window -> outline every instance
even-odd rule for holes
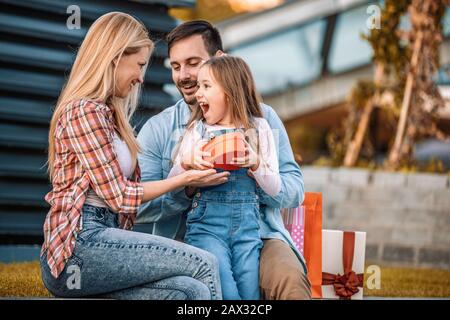
[[[326,20],[318,20],[293,29],[287,30],[264,39],[239,47],[233,48],[230,53],[241,57],[249,64],[255,79],[258,90],[263,94],[267,94],[276,91],[282,90],[291,85],[299,85],[313,80],[320,75],[322,65],[321,52],[322,44],[325,32]]]
[[[450,8],[448,7],[447,6],[445,15],[443,19],[443,33],[445,37],[448,37],[450,34]]]
[[[368,42],[361,38],[362,33],[367,34],[368,32],[366,22],[370,16],[366,11],[367,9],[367,5],[341,13],[337,18],[329,55],[328,65],[330,73],[337,73],[346,71],[365,64],[370,63],[372,55],[372,50]]]

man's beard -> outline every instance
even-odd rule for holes
[[[196,86],[197,85],[197,81],[187,80],[185,81],[179,81],[177,84],[177,88],[182,96],[184,101],[189,105],[196,105],[197,103],[196,96],[195,98],[195,93],[189,96],[186,96],[183,92],[181,88],[186,87]]]
[[[193,106],[197,104],[197,100],[196,100],[195,96],[190,96],[189,98],[182,94],[183,98],[183,100],[184,100],[186,104]]]

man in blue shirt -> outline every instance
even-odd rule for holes
[[[178,141],[182,135],[192,111],[198,107],[195,95],[197,88],[197,74],[201,64],[216,55],[223,55],[222,42],[218,30],[206,21],[197,20],[184,23],[172,30],[167,37],[170,62],[173,80],[183,98],[174,105],[148,120],[139,132],[138,140],[142,149],[139,158],[143,181],[161,180],[167,178]],[[273,109],[269,106],[262,104],[263,115],[278,138],[277,150],[279,158],[279,168],[282,184],[280,193],[274,197],[267,195],[258,187],[261,211],[260,226],[261,237],[264,242],[260,260],[260,284],[263,299],[309,299],[311,295],[310,284],[306,276],[306,265],[301,254],[296,248],[291,237],[283,224],[280,208],[296,207],[303,201],[304,195],[303,177],[299,167],[295,162],[287,134],[283,124]],[[216,185],[227,181],[228,172],[223,172],[207,177],[200,185],[188,187],[181,191],[168,193],[142,205],[139,211],[136,230],[148,231],[156,235],[182,240],[185,228],[185,217],[190,208],[197,187]]]

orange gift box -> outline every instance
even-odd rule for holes
[[[204,160],[208,161],[214,164],[214,168],[219,168],[225,170],[236,170],[240,169],[240,167],[230,164],[233,158],[241,157],[245,157],[245,138],[243,133],[239,132],[233,132],[217,136],[212,139],[206,144],[203,147],[201,151],[210,152],[211,156],[209,157],[204,157]]]

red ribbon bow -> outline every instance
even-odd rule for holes
[[[343,243],[343,261],[344,273],[343,275],[337,274],[337,275],[329,273],[323,272],[322,275],[322,285],[333,285],[336,295],[340,297],[340,299],[349,299],[355,294],[359,291],[358,287],[363,287],[364,274],[357,274],[352,270],[353,258],[354,254],[355,236],[355,232],[344,232]]]

